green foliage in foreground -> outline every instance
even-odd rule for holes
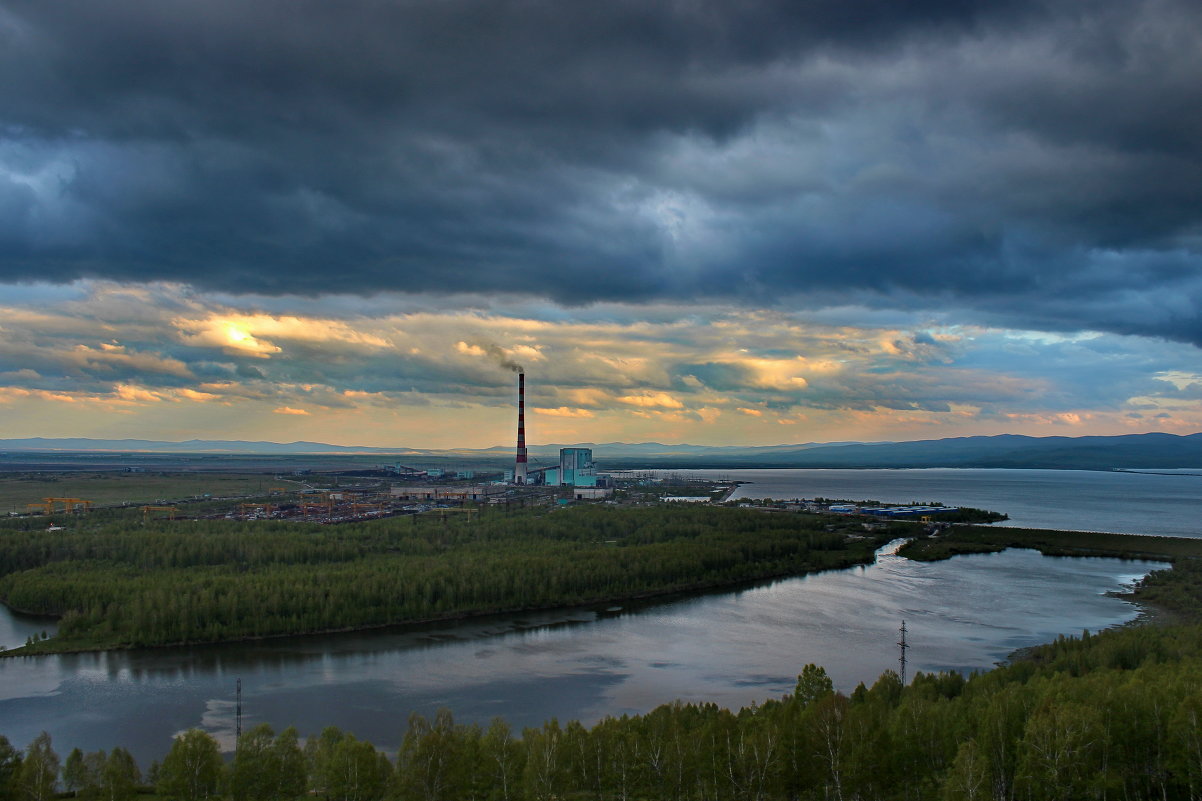
[[[61,616],[58,637],[26,646],[21,652],[193,643],[376,626],[486,612],[553,607],[725,585],[748,580],[834,568],[870,561],[874,549],[889,536],[852,540],[814,518],[731,509],[697,508],[621,508],[581,506],[549,511],[514,513],[486,512],[478,519],[397,518],[333,527],[277,522],[186,521],[173,523],[109,522],[67,532],[0,530],[0,599],[18,610]]]
[[[1202,557],[1202,539],[1085,532],[1078,532],[974,526],[952,526],[935,536],[919,536],[899,550],[900,555],[918,561],[938,561],[959,554],[997,552],[1011,547],[1035,549],[1048,556],[1094,556],[1173,561],[1183,558]]]
[[[591,727],[552,720],[517,734],[499,718],[487,727],[458,724],[443,710],[432,720],[412,715],[395,760],[345,732],[330,727],[302,745],[291,728],[277,736],[263,724],[246,733],[232,762],[222,764],[215,740],[197,729],[177,737],[161,765],[150,769],[159,797],[181,801],[210,798],[281,801],[305,797],[354,801],[517,801],[636,799],[671,801],[793,801],[803,799],[1065,801],[1080,799],[1198,799],[1202,786],[1202,626],[1126,628],[1034,648],[1031,659],[966,679],[958,674],[920,674],[905,688],[892,671],[847,696],[835,692],[823,669],[806,665],[792,694],[734,712],[709,704],[669,704],[644,715],[608,718]],[[58,761],[43,734],[22,757],[0,740],[0,799],[46,797],[48,772]],[[67,758],[73,788],[113,787],[115,800],[127,798],[138,768],[117,748],[111,753]],[[80,780],[79,766],[92,760],[95,776],[111,769],[112,779]]]
[[[1135,595],[1140,601],[1184,615],[1188,619],[1202,619],[1202,560],[1179,560],[1171,570],[1154,571],[1144,578],[1136,589]]]

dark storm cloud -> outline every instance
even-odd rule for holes
[[[1089,328],[1202,342],[1202,52],[1196,45],[1202,13],[1187,0],[1035,2],[482,2],[142,1],[7,2],[0,7],[0,281],[167,280],[235,293],[505,292],[577,304],[601,300],[713,299],[813,307],[855,302],[879,308],[940,308],[966,318],[1055,330]]]

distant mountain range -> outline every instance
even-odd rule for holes
[[[1089,469],[1202,468],[1202,433],[1182,436],[1159,433],[1118,436],[1036,437],[1017,435],[979,436],[905,442],[847,443],[811,443],[770,446],[715,446],[651,443],[578,443],[571,446],[592,448],[599,465],[605,468],[670,467],[715,468],[786,467],[838,468],[911,468],[944,467]],[[424,457],[502,463],[512,451],[512,447],[449,450],[344,446],[304,441],[288,443],[206,440],[171,442],[127,439],[105,440],[81,438],[31,438],[0,440],[0,450],[9,453],[93,453],[190,454],[288,456],[378,455],[383,460],[418,461]],[[530,456],[554,459],[563,444],[548,444],[529,448]]]
[[[1111,469],[1202,468],[1202,433],[1183,436],[1160,433],[1134,435],[1070,437],[1034,437],[1019,435],[980,436],[907,442],[863,443],[794,447],[748,455],[734,453],[723,456],[719,467],[904,468],[962,467],[989,468]]]
[[[262,455],[321,454],[363,454],[368,453],[389,454],[434,453],[431,451],[370,447],[343,446],[303,441],[280,443],[261,441],[191,440],[180,442],[128,439],[107,440],[83,438],[34,438],[0,440],[0,451],[143,453],[186,454],[197,453]]]

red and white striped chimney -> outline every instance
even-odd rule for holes
[[[514,475],[514,484],[527,484],[527,454],[525,440],[524,408],[525,378],[524,373],[519,373],[518,380],[518,413],[516,457]]]

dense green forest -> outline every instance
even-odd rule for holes
[[[517,733],[500,719],[485,727],[455,723],[447,711],[429,719],[413,715],[395,758],[336,728],[312,734],[304,745],[296,732],[259,726],[244,734],[234,759],[224,762],[214,739],[197,729],[177,737],[166,757],[143,775],[125,750],[71,755],[61,762],[47,736],[38,737],[22,754],[0,737],[0,799],[44,801],[60,786],[82,798],[130,799],[144,781],[163,799],[282,800],[309,797],[346,801],[538,801],[563,800],[752,801],[819,799],[1062,801],[1073,799],[1197,799],[1202,797],[1202,627],[1191,626],[1132,627],[1058,641],[1033,650],[1028,659],[978,675],[920,674],[906,688],[892,671],[846,695],[836,692],[821,667],[805,666],[792,694],[733,712],[710,704],[667,704],[644,715],[605,719],[592,726],[554,721]]]
[[[857,522],[725,508],[575,506],[555,509],[396,518],[325,527],[286,522],[150,521],[113,515],[84,519],[66,531],[48,532],[25,521],[0,526],[0,600],[26,612],[61,616],[57,637],[26,646],[21,652],[194,643],[377,626],[497,611],[555,607],[727,585],[743,581],[840,567],[871,561],[873,550],[891,536],[890,529],[851,538],[838,527],[863,533]]]

